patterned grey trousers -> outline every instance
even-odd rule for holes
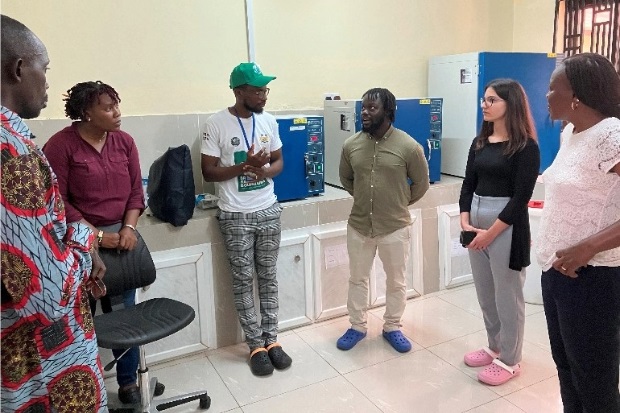
[[[282,209],[279,204],[275,203],[269,208],[251,213],[243,213],[219,211],[217,215],[219,226],[225,242],[233,279],[233,288],[235,307],[250,350],[269,345],[277,341],[278,315],[278,285],[276,277],[276,266],[281,236],[281,226],[280,217]],[[254,272],[257,276],[261,321],[259,326],[256,313],[253,290]]]

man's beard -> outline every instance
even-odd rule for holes
[[[253,113],[261,114],[263,112],[264,108],[262,107],[252,107],[248,105],[248,104],[244,102],[244,108],[249,111]]]
[[[362,131],[371,134],[369,135],[373,135],[376,131],[378,131],[381,126],[383,122],[378,122],[373,120],[369,126],[368,127],[364,127],[362,124]]]

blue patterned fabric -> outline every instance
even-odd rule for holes
[[[107,400],[98,353],[97,343],[84,282],[88,278],[92,264],[88,251],[93,240],[93,234],[86,225],[77,223],[66,226],[64,205],[60,196],[56,179],[44,155],[31,140],[32,134],[20,117],[2,106],[0,137],[1,167],[1,270],[2,292],[1,333],[1,403],[3,412],[43,411],[72,412],[107,412]]]

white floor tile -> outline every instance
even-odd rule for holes
[[[348,321],[348,315],[344,315],[346,316],[342,316],[325,320],[322,320],[318,322],[293,329],[297,333],[302,332],[324,326],[332,323],[336,323],[341,321],[341,320],[346,318]]]
[[[447,288],[439,290],[439,291],[428,294],[426,294],[422,297],[431,297],[438,296],[449,293],[461,290],[466,289],[474,288],[473,281],[472,282],[455,287]]]
[[[402,318],[403,331],[407,336],[424,347],[432,346],[441,343],[484,329],[483,320],[456,306],[445,301],[438,297],[421,300],[413,300],[408,302],[405,312]]]
[[[466,288],[462,288],[454,290],[450,290],[439,297],[440,299],[450,303],[478,317],[482,318],[483,316],[479,305],[477,299],[475,287],[472,285]]]
[[[524,340],[534,344],[550,352],[551,351],[548,334],[546,320],[544,312],[540,312],[526,317],[525,327]]]
[[[559,413],[563,412],[563,407],[559,391],[559,382],[557,377],[553,377],[548,379],[507,396],[505,398],[525,412],[530,413],[538,413],[542,412],[549,413]]]
[[[464,373],[474,380],[477,380],[477,369],[466,366],[463,360],[464,355],[468,352],[482,347],[487,345],[487,341],[486,332],[483,330],[433,346],[428,347],[427,350],[428,350]]]
[[[243,413],[288,413],[292,412],[299,413],[343,413],[347,412],[354,413],[378,413],[382,411],[368,400],[365,396],[343,377],[339,376],[335,378],[326,380],[312,385],[243,407]]]
[[[521,372],[519,376],[512,379],[506,383],[500,386],[485,386],[499,395],[506,395],[556,375],[556,368],[549,352],[537,346],[524,341],[523,350],[523,359],[521,363]],[[431,347],[427,349],[477,381],[477,374],[484,367],[473,368],[466,365],[463,361],[463,356],[468,352],[487,345],[486,332],[479,332]]]
[[[486,388],[427,350],[422,350],[347,374],[346,378],[384,412],[397,413],[409,413],[413,411],[446,413],[466,411],[474,407],[482,405],[498,398],[498,395]]]
[[[392,348],[390,344],[382,337],[383,321],[368,313],[368,329],[367,336],[358,343],[353,349],[346,351],[339,350],[336,346],[337,339],[351,326],[347,317],[341,317],[339,321],[321,326],[315,329],[298,332],[299,336],[306,342],[324,359],[341,374],[348,373],[352,371],[398,357],[402,355]],[[412,341],[413,351],[419,350],[422,346]]]
[[[491,402],[467,411],[467,413],[523,413],[523,411],[508,401],[504,399],[498,399]]]
[[[257,377],[251,373],[248,362],[249,358],[249,352],[246,344],[240,344],[228,347],[215,351],[208,356],[210,360],[233,396],[241,407],[271,397],[319,382],[337,376],[337,372],[308,345],[295,334],[280,335],[279,340],[286,352],[291,356],[293,363],[291,367],[282,371],[276,370],[271,376]]]
[[[209,412],[226,412],[239,406],[216,371],[205,355],[198,357],[193,356],[184,361],[174,360],[169,366],[166,362],[149,370],[150,377],[155,377],[166,386],[164,394],[154,400],[166,398],[193,392],[206,390],[212,401]],[[118,400],[116,390],[110,391],[112,389],[117,389],[115,378],[105,384],[111,383],[108,391],[110,398],[109,406],[113,408],[123,406]],[[177,413],[193,412],[198,411],[198,401],[193,401],[185,405],[177,407],[173,411]]]
[[[543,305],[539,304],[532,304],[526,303],[525,306],[525,315],[527,316],[540,313],[544,313],[544,310]]]
[[[475,288],[473,284],[453,290],[447,290],[447,292],[439,296],[439,298],[457,306],[481,318],[483,317],[482,312],[478,303]],[[525,314],[526,316],[538,313],[545,311],[544,310],[542,305],[531,304],[525,303]]]
[[[521,363],[521,372],[519,376],[512,379],[503,385],[499,386],[492,386],[491,390],[502,396],[509,394],[527,387],[549,378],[556,377],[557,371],[554,363],[549,352],[534,345],[524,341],[523,348],[523,359]]]
[[[466,367],[462,360],[465,353],[486,344],[486,333],[473,285],[467,285],[409,300],[403,319],[403,333],[412,341],[413,351],[407,354],[396,353],[381,336],[384,307],[369,311],[369,331],[367,337],[349,352],[336,349],[336,341],[349,327],[348,315],[287,331],[279,335],[280,342],[293,359],[293,365],[285,371],[276,371],[271,377],[259,378],[252,375],[248,363],[249,352],[245,343],[208,351],[153,366],[150,371],[167,386],[163,397],[206,389],[213,400],[208,412],[225,413],[294,412],[321,412],[392,413],[405,412],[444,413],[457,412],[480,413],[554,413],[562,411],[556,371],[551,357],[543,306],[526,304],[526,317],[522,375],[501,386],[493,387],[479,383],[476,378],[478,369]],[[117,388],[114,376],[105,380],[109,391],[110,407],[121,407],[116,394]],[[176,413],[199,412],[197,401],[170,411]]]

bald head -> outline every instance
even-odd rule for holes
[[[1,104],[26,119],[37,117],[47,103],[47,88],[46,73],[49,62],[46,48],[39,38],[23,24],[5,15],[1,15],[0,27],[1,35]]]
[[[34,50],[36,37],[33,32],[20,22],[2,14],[0,23],[1,31],[1,59],[3,63],[8,62],[22,56],[30,51]]]

